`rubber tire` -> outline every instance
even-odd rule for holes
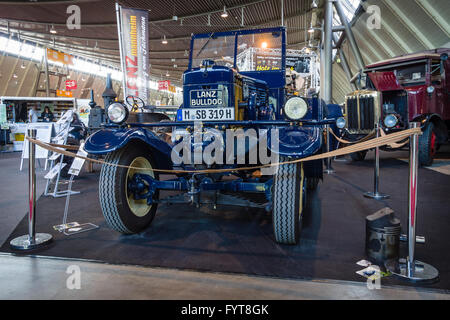
[[[113,230],[126,234],[139,233],[148,227],[153,220],[157,209],[157,204],[153,204],[149,212],[142,217],[138,217],[130,210],[125,192],[126,175],[128,170],[125,168],[107,165],[103,165],[100,173],[99,188],[99,195],[100,203],[103,215],[107,223]],[[143,148],[132,144],[109,154],[105,157],[105,162],[129,166],[136,157],[145,157],[150,163],[153,168],[155,168],[154,162],[147,151]],[[158,173],[154,172],[155,178],[158,179]],[[158,198],[157,192],[154,199]]]
[[[426,127],[421,136],[419,136],[419,164],[422,166],[431,166],[433,162],[433,156],[431,153],[431,144],[432,134],[435,128],[434,124],[430,122]],[[436,150],[437,149],[437,145],[435,145]]]
[[[367,154],[367,151],[361,151],[359,152],[355,152],[350,154],[351,159],[355,162],[362,161],[364,160]]]
[[[274,176],[273,199],[272,219],[275,242],[282,244],[288,244],[293,245],[298,243],[300,236],[303,200],[303,186],[304,178],[301,163],[289,164],[279,166],[277,174]],[[280,157],[280,162],[289,161],[289,159],[284,157]]]
[[[306,181],[307,190],[313,191],[311,190],[316,190],[320,181],[320,178],[314,177],[309,177],[305,179]]]

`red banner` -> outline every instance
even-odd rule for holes
[[[166,80],[162,81],[158,81],[158,90],[169,90],[170,84],[170,80]]]
[[[65,84],[66,86],[66,90],[72,90],[77,89],[77,81],[75,80],[66,80]]]

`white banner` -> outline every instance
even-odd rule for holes
[[[122,7],[116,3],[118,25],[119,41],[122,69],[124,76],[123,82],[124,94],[124,99],[130,95],[136,96],[140,98],[148,105],[149,85],[149,55],[148,12],[144,10]]]

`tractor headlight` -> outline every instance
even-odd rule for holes
[[[298,120],[302,118],[307,114],[308,108],[307,104],[305,100],[299,97],[291,97],[286,103],[284,107],[284,112],[287,117],[292,120]]]
[[[392,128],[397,125],[398,121],[398,119],[395,115],[391,114],[389,115],[387,115],[384,120],[384,125],[388,128]]]
[[[341,117],[337,119],[336,122],[336,126],[340,129],[341,129],[345,128],[346,124],[346,121],[344,117]]]
[[[128,108],[122,104],[117,102],[112,104],[108,107],[108,117],[110,121],[116,124],[120,124],[126,121],[128,117],[129,113]]]

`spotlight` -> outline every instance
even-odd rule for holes
[[[316,2],[316,0],[313,0],[311,6],[312,9],[314,9],[318,8],[318,6]]]
[[[169,72],[167,71],[165,76],[168,77],[170,76]]]
[[[162,44],[167,44],[168,42],[165,35],[164,35],[162,40]]]
[[[226,10],[226,6],[224,6],[224,9],[221,15],[222,18],[227,18],[228,16],[228,14]]]
[[[49,32],[53,34],[56,34],[57,32],[53,25],[52,24],[50,31]]]

